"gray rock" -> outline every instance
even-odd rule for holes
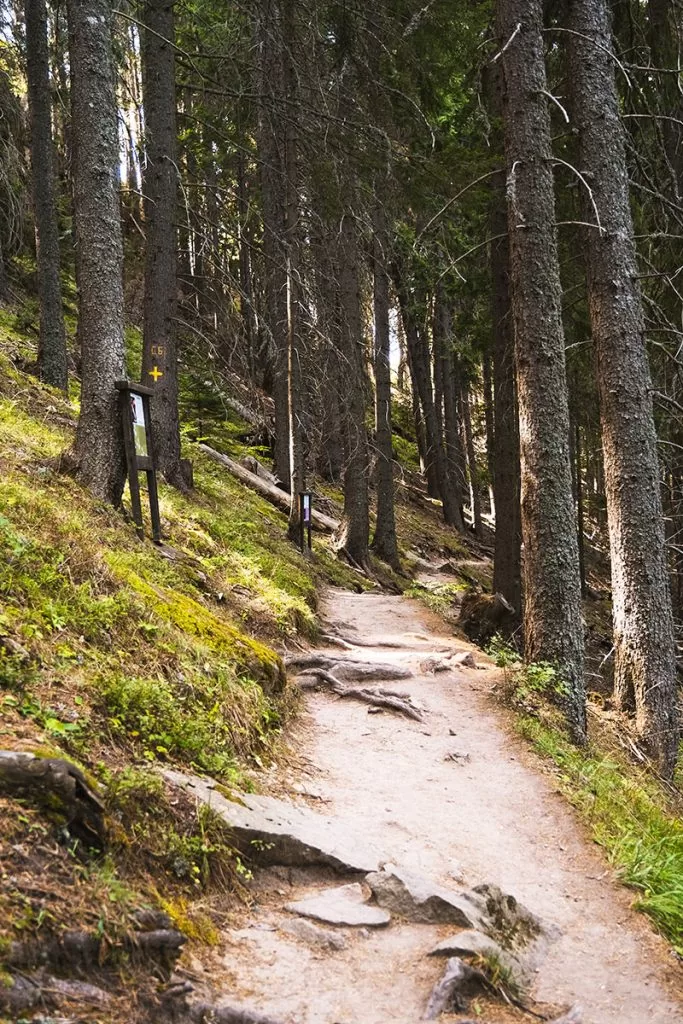
[[[464,667],[476,668],[476,662],[473,653],[468,651],[463,651],[455,654],[449,659],[453,665],[458,665]]]
[[[517,985],[521,988],[525,988],[530,980],[529,974],[522,963],[514,956],[506,951],[493,939],[479,931],[467,929],[445,939],[438,943],[430,952],[429,956],[466,957],[487,957],[492,956],[496,958],[501,967],[509,971]]]
[[[391,919],[389,912],[368,904],[362,888],[357,882],[344,886],[323,890],[313,896],[286,905],[285,910],[330,924],[354,927],[379,927],[387,925]]]
[[[430,952],[430,956],[472,956],[495,955],[502,959],[507,956],[501,946],[492,938],[478,931],[470,929],[466,929],[453,936],[447,938],[438,943]]]
[[[549,934],[538,917],[517,901],[514,896],[502,892],[499,887],[488,884],[480,884],[462,895],[475,910],[473,916],[476,922],[473,927],[493,938],[505,949],[517,951],[542,938],[557,937]]]
[[[386,864],[382,871],[367,874],[366,879],[379,905],[409,920],[424,923],[448,923],[463,928],[477,928],[481,913],[479,907],[475,905],[463,894],[458,894],[397,866]]]
[[[226,824],[232,832],[235,845],[251,858],[262,863],[295,866],[322,865],[344,872],[364,872],[376,870],[379,858],[373,853],[352,842],[336,822],[305,807],[296,806],[288,802],[257,794],[241,794],[233,800],[219,792],[214,781],[168,769],[162,773],[167,781],[187,791],[200,802],[210,807]]]
[[[391,864],[386,864],[381,871],[371,873],[365,877],[379,905],[411,921],[426,923],[451,923],[461,928],[474,930],[495,940],[503,949],[515,952],[524,948],[546,933],[540,921],[511,895],[503,893],[497,886],[483,884],[465,892],[456,893],[416,874]]]
[[[329,929],[324,929],[316,925],[311,921],[302,918],[282,923],[281,930],[305,942],[311,946],[324,950],[331,950],[338,951],[346,948],[346,938],[342,933]]]

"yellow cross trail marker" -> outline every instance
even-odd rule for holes
[[[159,370],[155,364],[153,370],[149,371],[149,375],[152,377],[155,383],[163,376],[163,372]]]

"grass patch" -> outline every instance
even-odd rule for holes
[[[683,956],[683,825],[654,778],[616,755],[607,756],[593,745],[580,751],[559,733],[529,716],[523,716],[519,721],[520,731],[542,755],[554,763],[560,788],[588,825],[595,841],[603,847],[623,883],[639,892],[634,906],[650,917],[656,926],[673,944],[678,954]]]

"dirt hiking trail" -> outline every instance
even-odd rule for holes
[[[427,659],[473,648],[450,634],[439,619],[414,600],[377,593],[359,594],[332,590],[324,600],[323,615],[328,630],[361,644],[362,659],[410,667],[415,676],[389,684],[426,710],[421,722],[388,712],[370,713],[366,705],[322,692],[309,694],[293,738],[300,772],[287,780],[289,798],[336,819],[349,840],[377,850],[380,861],[400,865],[458,892],[483,882],[499,885],[557,931],[535,973],[531,994],[550,1019],[579,1004],[582,1024],[683,1024],[679,967],[665,942],[655,935],[645,919],[630,909],[633,896],[613,881],[613,873],[533,755],[509,730],[489,694],[499,675],[478,650],[474,655],[479,666],[434,673],[421,669]],[[426,956],[438,941],[458,931],[451,925],[410,923],[394,917],[389,927],[379,929],[294,927],[300,919],[283,907],[293,900],[351,880],[323,870],[275,867],[259,872],[254,889],[254,904],[228,935],[230,950],[221,965],[214,965],[232,994],[263,1013],[292,1024],[415,1024],[423,1018],[431,990],[445,969],[445,959]],[[518,1009],[483,999],[462,1013],[443,1014],[441,1021],[480,1021],[485,1024],[535,1019]]]

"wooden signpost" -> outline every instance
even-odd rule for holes
[[[299,493],[299,503],[300,548],[303,554],[305,547],[305,542],[307,534],[307,545],[309,552],[312,548],[312,492],[305,491]]]
[[[153,541],[158,544],[162,543],[156,472],[154,464],[152,431],[150,409],[150,399],[153,394],[153,389],[137,383],[126,380],[116,381],[122,418],[124,440],[132,509],[137,533],[140,539],[144,539],[144,533],[139,478],[138,473],[143,470],[146,474],[152,526]]]

